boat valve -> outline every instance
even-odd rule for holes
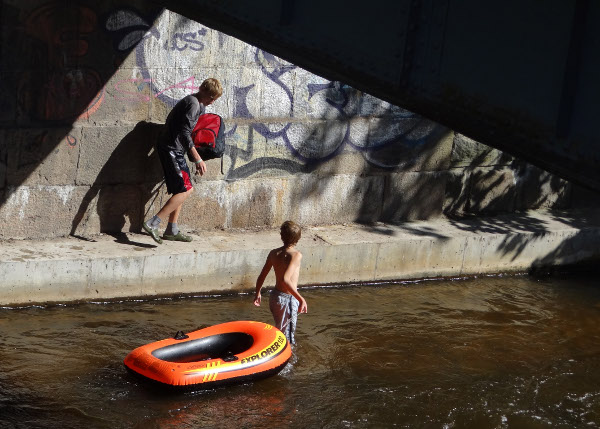
[[[187,336],[183,331],[177,331],[174,337],[173,338],[177,340],[180,340],[189,338],[188,334]]]
[[[238,360],[239,358],[236,356],[230,351],[229,350],[223,358],[222,356],[222,360],[225,362],[233,362]]]

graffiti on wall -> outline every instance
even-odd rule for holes
[[[251,134],[243,149],[230,144],[228,154],[232,161],[227,178],[244,178],[266,168],[286,169],[291,172],[309,171],[317,165],[332,159],[349,147],[363,154],[368,162],[381,168],[397,168],[402,160],[390,158],[387,152],[384,157],[376,156],[383,148],[393,145],[408,145],[414,154],[427,144],[435,126],[411,113],[392,106],[395,124],[367,134],[352,126],[354,117],[374,115],[371,111],[360,112],[368,96],[340,82],[315,82],[308,80],[303,88],[307,104],[315,106],[324,106],[329,111],[323,115],[335,119],[336,126],[324,131],[318,130],[308,134],[302,122],[295,119],[299,98],[295,77],[300,69],[258,48],[254,48],[254,68],[260,72],[259,84],[239,85],[226,85],[232,96],[232,118],[249,120],[251,131],[268,143],[284,144],[296,163],[274,157],[260,156],[254,153]],[[163,17],[152,24],[134,10],[117,10],[108,16],[104,26],[113,39],[116,50],[133,53],[140,77],[119,80],[113,84],[114,100],[128,103],[145,102],[157,99],[171,107],[184,96],[197,91],[200,83],[193,75],[181,75],[160,72],[165,64],[174,65],[176,70],[198,70],[198,58],[211,46],[213,59],[222,51],[223,58],[231,54],[226,45],[230,37],[178,16]],[[234,120],[227,135],[234,136],[238,130]],[[264,117],[279,117],[281,121],[265,121]],[[261,102],[256,102],[257,97],[262,97]]]
[[[228,58],[232,46],[241,46],[233,38],[167,11],[157,20],[134,9],[120,8],[100,17],[91,6],[53,1],[30,11],[20,27],[24,34],[25,51],[31,53],[28,66],[17,83],[17,101],[20,111],[32,120],[55,122],[73,121],[79,117],[93,115],[108,97],[114,102],[133,103],[146,103],[156,99],[171,107],[184,96],[198,90],[198,60],[209,53],[214,57]],[[393,116],[396,122],[406,122],[406,126],[388,127],[368,135],[352,126],[352,120],[358,117],[368,117],[373,113],[360,110],[368,96],[342,83],[306,79],[306,83],[299,83],[298,76],[306,72],[258,48],[248,48],[246,52],[253,52],[253,62],[244,57],[244,67],[254,68],[259,74],[255,83],[245,84],[235,76],[226,90],[231,93],[232,126],[227,130],[230,137],[236,133],[235,118],[249,120],[252,132],[270,144],[284,144],[297,165],[275,158],[258,160],[250,144],[243,150],[231,147],[229,153],[233,161],[229,177],[244,177],[264,168],[287,168],[294,171],[309,170],[316,165],[333,159],[347,148],[362,152],[369,163],[385,168],[397,168],[398,162],[379,159],[375,155],[382,148],[396,144],[408,145],[416,151],[427,141],[428,131],[422,132],[424,122],[411,113],[396,109]],[[103,78],[94,67],[97,63],[90,53],[92,40],[101,29],[109,36],[117,53],[132,56],[141,76],[111,82],[111,91],[105,91]],[[322,117],[334,118],[336,129],[311,134],[302,129],[301,109],[328,110]],[[244,168],[237,166],[236,159],[244,159]],[[268,121],[263,118],[277,116],[281,121]],[[165,72],[166,64],[174,73]]]
[[[259,170],[273,168],[284,169],[292,173],[301,171],[310,172],[320,164],[331,160],[349,147],[363,154],[367,162],[379,168],[396,168],[411,161],[415,154],[424,150],[434,136],[438,135],[440,126],[424,119],[410,112],[391,106],[394,111],[393,121],[394,125],[365,136],[364,129],[357,131],[360,127],[353,127],[353,119],[361,116],[358,106],[366,97],[354,88],[339,82],[328,82],[324,83],[306,83],[309,104],[314,100],[314,105],[325,106],[331,111],[321,115],[333,118],[326,130],[314,129],[306,136],[306,130],[297,130],[303,126],[294,121],[279,123],[263,122],[253,122],[251,129],[268,142],[282,141],[293,156],[299,162],[295,165],[276,157],[254,158],[251,150],[241,150],[235,147],[231,152],[233,165],[228,178],[241,178],[250,176]],[[290,118],[294,117],[296,99],[290,85],[284,77],[299,69],[295,66],[287,64],[276,57],[259,49],[255,49],[255,60],[270,86],[269,97],[276,101],[279,111],[289,113]],[[249,102],[254,96],[255,84],[242,87],[234,87],[234,117],[249,119],[257,119],[259,115],[251,112]],[[403,146],[409,150],[396,152],[402,156],[390,157],[386,148]],[[239,156],[248,162],[236,168],[234,159]]]

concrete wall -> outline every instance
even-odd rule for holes
[[[208,161],[209,174],[195,182],[195,192],[186,203],[179,222],[188,230],[273,227],[289,217],[305,225],[426,219],[443,216],[483,215],[535,208],[565,208],[595,199],[563,180],[510,157],[433,122],[337,82],[331,82],[247,44],[168,11],[149,8],[142,2],[47,2],[11,0],[2,2],[0,129],[0,239],[62,236],[66,235],[91,236],[100,232],[139,231],[142,219],[156,212],[168,197],[162,182],[162,170],[152,147],[171,107],[185,95],[195,92],[202,80],[210,76],[220,78],[226,92],[210,109],[225,118],[227,148],[222,171],[219,160]]]

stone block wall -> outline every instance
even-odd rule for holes
[[[526,209],[565,208],[591,200],[584,192],[565,181],[417,115],[344,85],[324,79],[259,49],[176,14],[147,6],[147,2],[87,1],[72,3],[15,0],[3,2],[0,79],[0,239],[43,238],[68,235],[89,236],[103,232],[139,231],[142,220],[157,211],[167,198],[160,165],[153,148],[170,108],[183,96],[195,92],[204,78],[216,77],[224,84],[224,96],[208,109],[225,117],[227,151],[222,161],[208,161],[208,175],[195,179],[195,192],[185,204],[179,221],[186,230],[275,227],[288,218],[305,225],[334,224],[350,222],[395,222],[444,216],[487,215]]]

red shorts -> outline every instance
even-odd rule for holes
[[[176,194],[186,192],[193,189],[190,177],[191,175],[183,153],[177,151],[165,149],[158,146],[157,151],[164,171],[166,186],[167,184],[167,192],[171,194]]]

